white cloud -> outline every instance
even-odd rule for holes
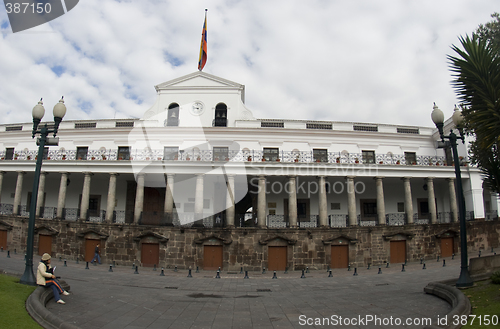
[[[0,110],[4,123],[31,121],[31,108],[43,96],[47,110],[64,94],[68,108],[67,119],[139,117],[152,105],[156,97],[154,85],[196,71],[205,8],[208,8],[208,61],[204,71],[246,85],[246,103],[256,117],[377,122],[431,126],[430,113],[434,100],[447,114],[451,114],[456,97],[450,83],[451,77],[446,59],[459,35],[473,32],[479,24],[489,22],[491,14],[497,10],[497,0],[394,1],[378,0],[338,1],[300,0],[252,1],[165,1],[145,0],[139,1],[83,0],[69,13],[51,22],[24,32],[11,34],[4,9],[0,10]]]

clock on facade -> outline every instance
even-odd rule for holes
[[[204,107],[203,103],[197,101],[193,103],[191,109],[191,113],[194,115],[201,115],[203,113],[204,109]]]

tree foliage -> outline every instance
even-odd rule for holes
[[[461,47],[453,45],[452,49],[459,56],[448,56],[453,77],[453,86],[462,104],[465,128],[468,133],[475,135],[475,139],[471,144],[470,152],[472,162],[480,168],[491,190],[500,193],[500,58],[499,54],[500,46],[500,16],[496,13],[491,16],[497,20],[481,26],[471,36],[459,37]]]

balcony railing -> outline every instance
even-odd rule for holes
[[[393,165],[446,166],[446,159],[442,156],[417,156],[416,161],[410,163],[406,161],[404,154],[383,155],[377,154],[374,160],[369,162],[364,162],[361,153],[328,152],[327,155],[322,157],[314,156],[313,151],[279,151],[275,161],[266,161],[262,150],[229,150],[226,157],[221,158],[211,150],[200,150],[193,148],[191,149],[186,149],[176,153],[169,152],[168,155],[164,155],[164,150],[131,150],[128,160],[120,157],[117,149],[109,149],[89,150],[86,156],[81,154],[77,154],[76,150],[49,150],[45,161],[118,161],[122,160],[133,161],[196,161],[209,162],[213,161],[228,162],[269,162],[335,164]],[[17,151],[11,160],[5,160],[5,151],[0,151],[0,161],[35,161],[37,156],[37,150]],[[467,161],[463,160],[462,164],[467,165]]]

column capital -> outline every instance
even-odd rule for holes
[[[0,169],[0,175],[2,175],[6,173],[6,171],[1,171]]]
[[[114,172],[110,172],[109,175],[112,176],[119,176],[119,173]]]
[[[23,171],[15,171],[19,174],[17,175],[21,175],[22,174],[23,175],[27,172]]]
[[[265,175],[261,174],[260,176],[259,174],[259,180],[265,180],[267,175]]]
[[[433,181],[435,177],[427,177],[424,179],[428,182]]]
[[[67,175],[67,176],[71,174],[68,172],[58,172],[62,175]]]
[[[449,177],[445,179],[448,181],[455,181],[455,177]]]
[[[350,180],[354,180],[355,177],[356,179],[356,176],[349,175],[351,176],[346,176],[346,179]]]
[[[375,176],[374,179],[377,180],[382,180],[386,177],[384,176]]]
[[[95,175],[91,172],[81,172],[86,176],[92,176]]]
[[[143,172],[139,172],[138,174],[137,172],[137,177],[144,177],[146,174]]]
[[[401,180],[407,181],[411,181],[409,180],[413,177],[407,176],[403,177],[402,176]]]

